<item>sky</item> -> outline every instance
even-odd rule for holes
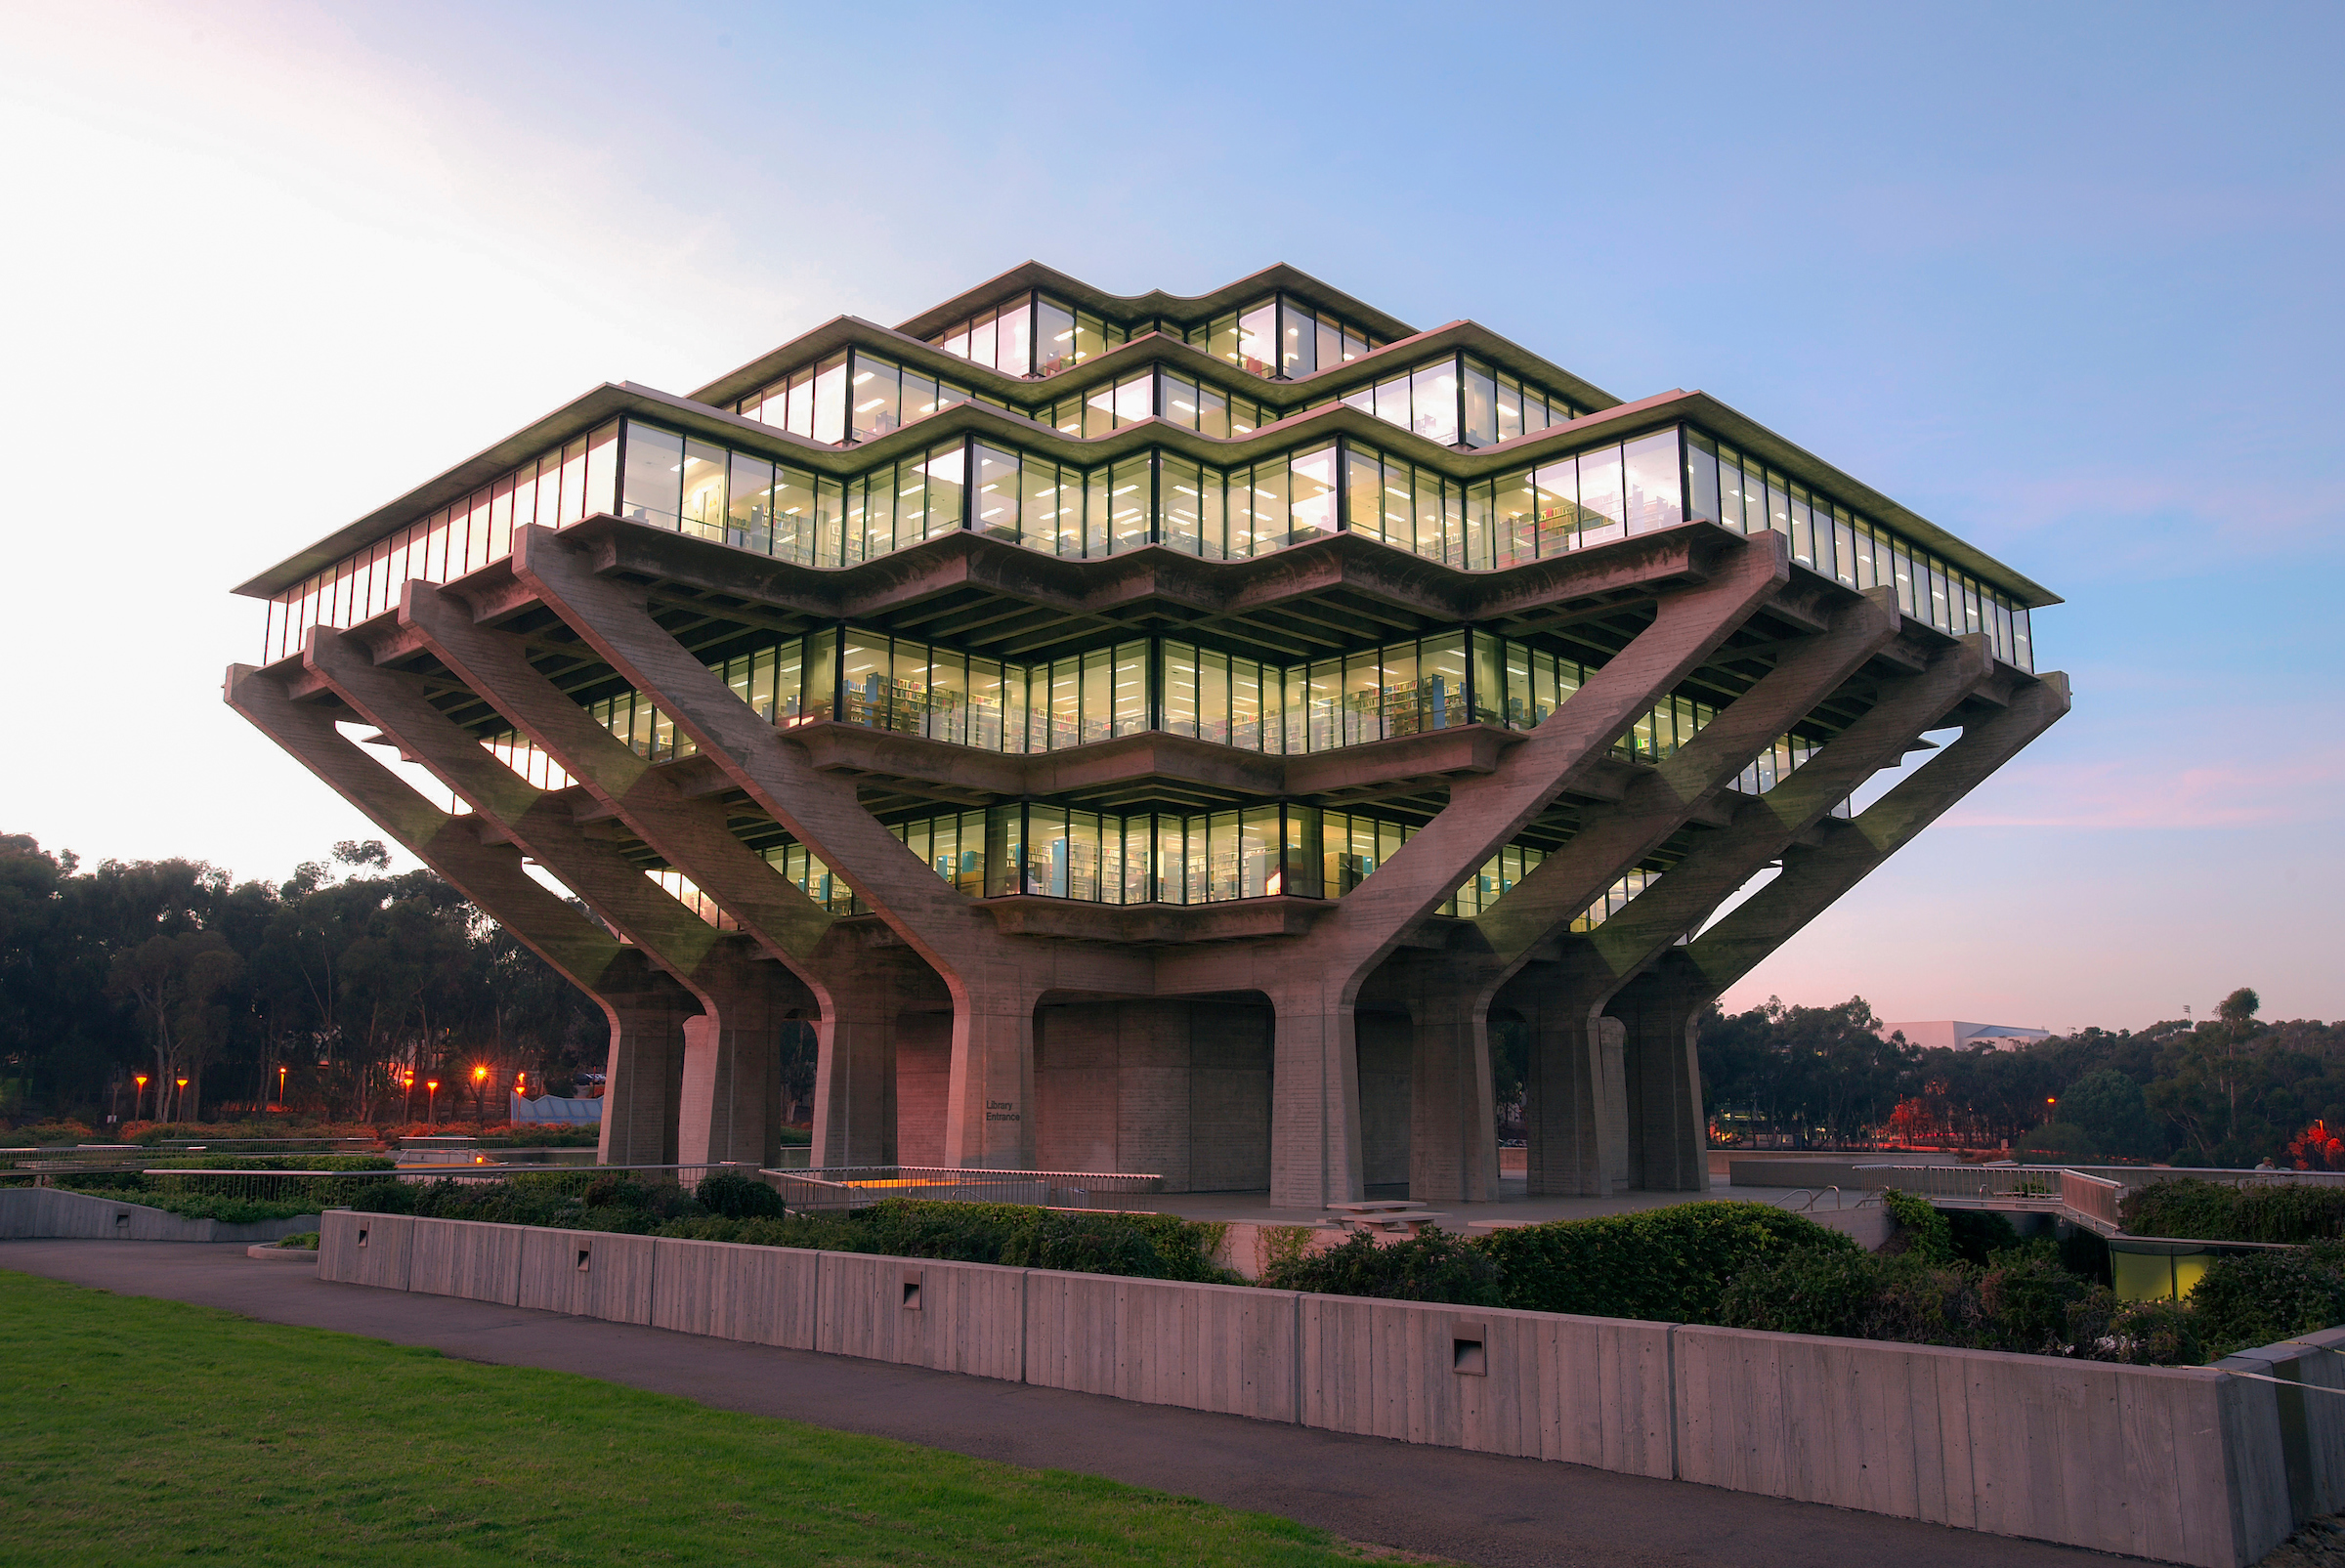
[[[2034,617],[2039,662],[2072,677],[2073,713],[1727,994],[1727,1006],[1866,998],[1883,1018],[2136,1028],[2253,985],[2270,1018],[2345,1016],[2337,892],[2345,872],[2345,700],[2338,696],[2345,555],[2340,240],[2345,238],[2345,109],[2332,82],[2345,18],[2335,5],[1166,7],[54,4],[0,4],[0,526],[10,575],[0,633],[21,737],[0,765],[0,827],[91,862],[185,855],[271,880],[373,827],[220,702],[224,667],[259,657],[264,612],[231,585],[605,380],[685,391],[842,313],[893,323],[1032,257],[1113,291],[1198,293],[1283,261],[1421,326],[1474,318],[1620,396],[1702,388],[2065,596]]]

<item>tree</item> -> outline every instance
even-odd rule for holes
[[[2156,1131],[2140,1084],[2119,1071],[2103,1067],[2074,1081],[2059,1098],[2060,1121],[2081,1127],[2105,1155],[2145,1159],[2155,1151]]]
[[[170,1107],[158,1120],[195,1120],[201,1101],[201,1074],[227,1034],[226,1010],[216,1004],[221,994],[241,974],[242,960],[218,933],[201,930],[152,936],[135,949],[116,955],[109,970],[113,989],[133,999],[150,1031],[159,1099]]]

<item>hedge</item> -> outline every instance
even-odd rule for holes
[[[2193,1239],[2243,1241],[2299,1245],[2345,1236],[2345,1185],[2283,1182],[2233,1184],[2187,1177],[2160,1181],[2127,1195],[2120,1209],[2125,1229],[2133,1235]]]
[[[1754,1263],[1800,1250],[1855,1252],[1857,1246],[1845,1235],[1769,1205],[1748,1202],[1707,1202],[1583,1220],[1559,1221],[1494,1232],[1472,1243],[1499,1267],[1501,1303],[1510,1308],[1661,1321],[1714,1323],[1728,1281]]]

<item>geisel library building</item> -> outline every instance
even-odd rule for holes
[[[1267,1191],[1272,1205],[1313,1207],[1402,1183],[1419,1200],[1480,1200],[1499,1184],[1489,1027],[1511,1017],[1527,1033],[1527,1190],[1537,1195],[1708,1186],[1693,1026],[1712,999],[2067,711],[2066,679],[2034,671],[2029,616],[2048,591],[1708,396],[1677,390],[1625,403],[1471,321],[1422,331],[1283,266],[1201,297],[1115,296],[1031,264],[890,329],[844,317],[686,396],[605,384],[243,584],[270,607],[263,663],[230,670],[228,701],[599,1002],[611,1021],[605,1161],[772,1161],[780,1122],[780,1044],[811,1023],[819,1040],[813,1162],[1163,1173],[1170,1190]],[[1851,792],[1920,748],[1927,761],[1854,818]],[[376,745],[427,768],[446,793],[415,789]]]

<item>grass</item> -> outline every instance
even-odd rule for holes
[[[1329,1564],[1383,1555],[1300,1525],[1066,1472],[1029,1470],[888,1440],[726,1412],[572,1375],[476,1364],[357,1336],[257,1322],[183,1302],[124,1296],[0,1270],[0,1560],[48,1564],[227,1561],[244,1564],[808,1562],[830,1564]]]

